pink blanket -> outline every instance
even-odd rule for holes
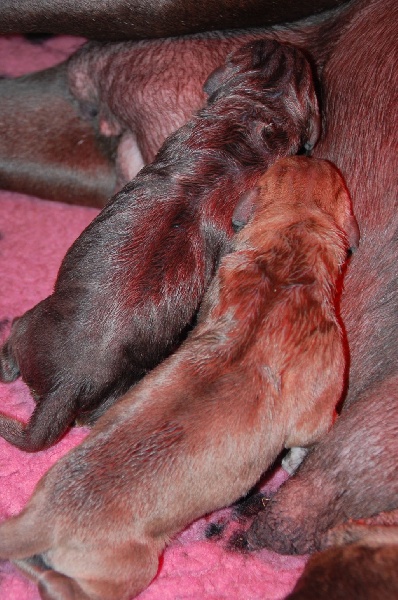
[[[280,600],[291,591],[305,564],[305,557],[284,557],[265,550],[250,555],[225,549],[227,535],[221,540],[208,540],[204,534],[208,524],[230,521],[231,513],[226,510],[201,519],[179,535],[165,552],[157,576],[148,589],[138,596],[140,600],[182,600],[186,599],[219,600],[223,598],[231,600]],[[71,243],[97,214],[95,209],[70,206],[60,203],[46,201],[0,190],[0,341],[4,340],[9,330],[11,320],[25,311],[50,294],[60,262]],[[24,506],[39,479],[57,459],[82,440],[87,433],[85,429],[73,429],[60,443],[46,451],[31,455],[21,452],[0,439],[0,520],[18,513]],[[63,36],[52,38],[40,44],[34,44],[18,36],[0,37],[0,75],[13,76],[50,66],[62,60],[83,42],[79,39]],[[10,563],[6,562],[0,566],[0,599],[5,600],[39,600],[37,588],[22,576]],[[0,384],[1,410],[6,413],[27,420],[34,405],[26,386],[19,380],[12,384]],[[263,485],[266,491],[275,490],[285,476],[280,469]],[[239,526],[233,519],[228,526],[229,533]]]

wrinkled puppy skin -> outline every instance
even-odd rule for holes
[[[233,212],[239,198],[265,169],[279,158],[315,144],[319,133],[319,114],[310,65],[299,49],[270,40],[260,40],[244,46],[231,55],[223,69],[207,82],[208,104],[187,124],[166,141],[153,164],[146,167],[112,200],[70,248],[60,268],[53,294],[15,321],[10,335],[1,352],[1,377],[3,381],[13,380],[19,373],[37,400],[37,406],[27,426],[5,415],[0,418],[0,434],[11,443],[27,451],[36,451],[54,444],[75,420],[91,424],[130,387],[171,352],[186,334],[221,257],[228,248],[233,232],[231,221]]]
[[[0,558],[16,560],[19,567],[37,582],[43,599],[128,600],[147,586],[157,572],[159,556],[170,539],[194,519],[236,501],[250,490],[284,447],[312,445],[330,429],[344,384],[345,358],[343,336],[335,308],[337,289],[350,244],[358,241],[358,229],[341,176],[329,162],[293,156],[277,162],[260,180],[258,189],[242,197],[239,215],[255,213],[233,242],[234,251],[226,255],[204,298],[196,326],[181,347],[135,386],[97,421],[87,439],[53,466],[39,483],[26,509],[0,526]]]

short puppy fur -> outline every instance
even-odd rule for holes
[[[208,105],[164,144],[154,163],[147,167],[115,197],[72,246],[61,265],[53,294],[14,322],[10,337],[1,350],[0,373],[1,381],[11,381],[21,375],[37,400],[37,406],[27,426],[3,414],[0,419],[0,435],[21,449],[35,451],[47,447],[58,440],[75,419],[90,425],[132,385],[175,349],[185,335],[220,259],[227,249],[233,232],[231,218],[240,194],[252,186],[257,177],[280,157],[295,153],[304,146],[312,147],[319,135],[319,114],[310,65],[300,50],[271,40],[261,40],[242,47],[205,83],[209,98]]]
[[[37,582],[43,599],[128,600],[147,586],[157,572],[159,556],[171,537],[199,516],[229,504],[248,492],[284,447],[312,445],[331,427],[344,382],[345,362],[342,334],[335,310],[336,286],[349,246],[358,243],[358,231],[344,183],[336,169],[326,161],[297,157],[279,160],[260,180],[256,192],[244,194],[234,216],[248,215],[254,206],[254,216],[233,240],[234,251],[224,257],[204,299],[196,326],[179,349],[135,386],[99,419],[85,441],[55,464],[38,485],[26,509],[0,526],[0,558],[16,560],[19,567]]]

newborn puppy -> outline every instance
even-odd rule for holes
[[[0,416],[0,435],[26,452],[40,450],[57,441],[75,419],[90,424],[135,382],[170,353],[184,337],[220,259],[227,249],[233,232],[231,218],[240,194],[245,192],[265,169],[282,156],[295,153],[304,146],[312,147],[319,135],[319,114],[310,65],[300,50],[269,40],[261,40],[242,47],[231,56],[224,67],[206,82],[206,88],[210,96],[207,107],[166,141],[153,164],[149,165],[112,200],[72,246],[61,265],[53,294],[14,322],[10,337],[1,350],[0,373],[1,381],[12,381],[20,374],[37,400],[37,406],[27,426],[9,417]]]
[[[148,585],[157,572],[159,556],[171,537],[199,516],[229,504],[246,494],[284,447],[311,445],[330,428],[344,382],[345,360],[341,330],[335,314],[336,284],[350,244],[358,244],[358,231],[345,187],[338,172],[328,162],[297,157],[279,161],[260,179],[257,193],[245,194],[237,210],[241,219],[254,202],[255,216],[235,238],[233,252],[224,257],[204,299],[196,327],[179,349],[133,388],[100,418],[85,441],[55,464],[38,485],[31,500],[21,514],[0,525],[0,558],[16,560],[19,567],[37,582],[43,599],[128,600]]]

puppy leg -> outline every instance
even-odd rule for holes
[[[68,392],[63,390],[68,400],[60,399],[58,391],[39,399],[38,403],[28,423],[24,424],[13,418],[0,414],[0,436],[16,447],[27,452],[35,452],[46,448],[57,442],[73,423],[76,416],[76,395],[71,393],[68,397]]]
[[[127,547],[125,552],[121,553],[119,545],[116,553],[103,551],[98,554],[94,547],[87,557],[87,553],[76,561],[76,555],[72,569],[76,571],[76,562],[79,568],[84,565],[81,573],[74,573],[74,578],[54,570],[45,563],[41,555],[14,561],[15,565],[29,578],[37,584],[42,600],[108,600],[115,597],[121,600],[129,600],[137,595],[142,589],[146,588],[155,576],[158,569],[158,558],[156,553],[150,551],[148,547],[142,544]]]
[[[26,559],[14,561],[14,563],[27,577],[35,582],[38,586],[40,595],[43,600],[55,600],[59,599],[66,600],[90,600],[89,598],[73,580],[63,575],[48,568],[42,559],[40,555]]]
[[[149,584],[157,572],[159,563],[158,558],[160,549],[154,541],[132,541],[128,534],[123,541],[125,531],[117,528],[114,523],[102,528],[93,527],[88,540],[86,528],[80,537],[75,517],[71,522],[69,529],[76,531],[72,541],[60,533],[59,518],[56,514],[53,507],[48,505],[48,492],[45,476],[36,488],[35,493],[23,511],[18,515],[7,520],[0,524],[0,558],[7,558],[13,561],[20,570],[38,585],[43,600],[109,600],[114,597],[120,600],[130,600]],[[68,518],[66,509],[61,518]],[[57,570],[59,564],[62,569],[62,573]]]

